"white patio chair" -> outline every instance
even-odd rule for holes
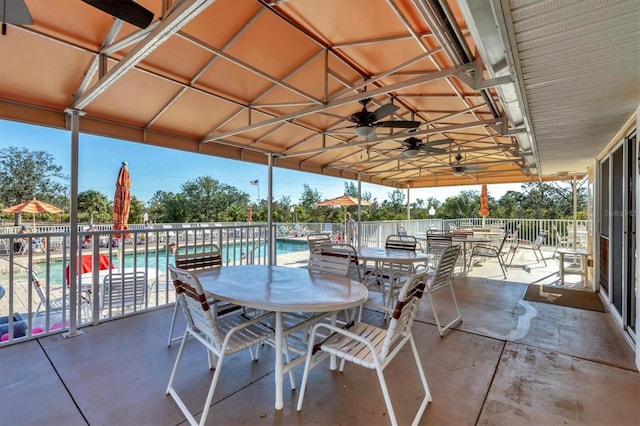
[[[100,294],[99,302],[100,310],[108,310],[109,314],[115,309],[121,309],[122,313],[136,311],[146,304],[148,285],[146,273],[141,270],[136,272],[113,272],[106,275],[103,280],[103,285]]]
[[[318,249],[322,253],[336,256],[344,256],[342,257],[350,256],[351,262],[347,274],[350,278],[360,282],[362,282],[363,278],[356,248],[353,245],[344,243],[333,243],[329,242],[319,245]],[[342,275],[342,271],[340,271],[339,275]]]
[[[405,282],[400,292],[395,309],[390,312],[392,316],[387,329],[357,321],[347,329],[324,323],[319,323],[312,329],[310,342],[315,342],[316,335],[320,332],[331,335],[328,339],[315,345],[310,344],[308,348],[302,382],[297,406],[297,410],[301,411],[310,370],[329,355],[334,356],[341,359],[339,371],[344,371],[345,360],[369,369],[376,370],[390,420],[393,425],[398,424],[384,376],[385,369],[405,345],[409,341],[414,357],[418,373],[425,395],[411,424],[418,423],[431,400],[431,396],[424,372],[411,330],[425,286],[427,271],[413,276]],[[315,353],[319,351],[323,352],[319,356]]]
[[[0,239],[0,254],[5,255],[9,255],[11,249],[8,241],[4,239]]]
[[[348,277],[351,263],[351,254],[343,248],[335,248],[329,252],[325,252],[316,249],[310,252],[307,269],[312,273],[328,273]],[[294,312],[282,314],[287,328],[292,329],[309,328],[315,323],[333,315],[335,313],[329,312],[325,313]],[[345,323],[351,318],[348,312],[345,315]],[[306,335],[302,340],[306,341]]]
[[[445,332],[456,324],[462,321],[462,317],[455,294],[452,283],[453,274],[456,263],[460,253],[461,247],[458,245],[446,247],[440,258],[433,275],[429,277],[425,290],[428,296],[435,319],[439,334],[443,336]],[[439,292],[449,288],[455,312],[454,318],[444,325],[442,325],[438,313],[437,305],[434,295]]]
[[[555,259],[557,252],[558,248],[573,248],[572,239],[569,235],[562,236],[559,231],[556,225],[552,225],[552,229],[556,239],[556,246],[552,258]]]
[[[507,279],[507,271],[502,258],[502,252],[509,235],[505,233],[501,242],[499,246],[488,244],[479,243],[473,246],[469,259],[468,270],[471,271],[473,264],[473,257],[493,258],[497,259],[503,273],[505,279]]]
[[[416,273],[418,269],[422,267],[427,268],[428,264],[405,263],[381,262],[378,270],[382,273],[383,277],[388,279],[387,285],[385,291],[387,300],[386,303],[387,307],[391,308],[397,298],[400,289],[403,283],[407,278]],[[385,249],[390,250],[404,250],[412,252],[416,252],[419,243],[414,236],[397,234],[388,236],[385,242]],[[383,301],[385,297],[385,294],[383,294]]]
[[[202,286],[196,276],[173,265],[169,265],[171,277],[173,281],[177,298],[181,299],[180,305],[184,310],[187,321],[187,326],[174,364],[166,391],[174,400],[191,425],[204,425],[207,419],[216,387],[222,370],[222,365],[227,356],[249,348],[252,360],[256,360],[251,347],[274,337],[274,331],[263,324],[264,321],[271,321],[274,314],[270,313],[248,320],[240,312],[222,317],[216,317],[208,302]],[[215,370],[206,398],[199,423],[195,418],[185,403],[180,397],[174,385],[187,340],[191,335],[207,349],[209,362],[212,356],[217,358]]]
[[[547,264],[543,254],[541,251],[541,248],[547,235],[547,231],[545,230],[539,232],[535,240],[531,241],[521,239],[511,250],[513,254],[509,263],[509,266],[512,262],[518,249],[522,249],[534,251],[533,252],[538,263],[541,259],[543,261],[545,266],[547,266]],[[537,257],[539,253],[540,257]]]
[[[331,239],[329,235],[322,233],[320,234],[311,234],[307,235],[307,241],[308,247],[310,252],[314,250],[317,247],[324,244],[331,244]]]
[[[221,254],[217,245],[212,244],[210,249],[204,252],[194,253],[181,253],[177,250],[174,256],[175,266],[181,269],[188,270],[195,270],[222,266]],[[176,300],[171,322],[167,346],[170,347],[173,342],[180,340],[182,336],[173,337],[174,330],[180,301]],[[217,309],[215,301],[211,300],[210,301]]]
[[[51,288],[46,284],[43,289],[43,284],[36,272],[31,272],[31,284],[38,298],[38,304],[33,314],[34,319],[45,314],[51,317],[53,315],[62,315],[64,311],[69,309],[70,305],[69,294],[65,294],[64,287],[59,287]],[[91,297],[86,291],[81,291],[78,300],[82,315],[86,318],[90,317],[91,309]]]
[[[452,238],[451,234],[437,233],[427,233],[427,253],[429,256],[429,262],[431,267],[435,268],[438,263],[440,258],[446,249],[452,245]]]

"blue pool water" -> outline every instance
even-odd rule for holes
[[[242,259],[246,258],[252,249],[254,259],[268,256],[268,249],[263,245],[258,247],[250,246],[245,243],[242,244],[228,245],[222,245],[221,250],[221,255],[224,262],[230,264],[240,264]],[[140,268],[146,267],[164,269],[168,263],[165,250],[155,251],[141,252],[136,255],[130,254],[125,254],[124,267],[133,267],[134,265]],[[278,240],[276,244],[277,255],[293,253],[306,250],[308,247],[306,241],[293,241],[289,240],[285,241]],[[65,281],[64,277],[65,275],[62,261],[50,261],[50,284],[61,284]],[[34,263],[33,267],[36,273],[43,279],[46,272],[46,263]],[[117,264],[118,260],[115,250],[110,261]],[[169,263],[173,257],[169,254]]]

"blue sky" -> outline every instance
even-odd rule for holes
[[[179,192],[181,184],[202,176],[210,176],[222,183],[233,186],[250,195],[253,202],[259,197],[264,199],[267,195],[267,166],[219,158],[113,139],[81,134],[79,146],[79,193],[91,189],[101,192],[112,200],[115,187],[115,181],[122,160],[128,162],[132,183],[131,193],[141,201],[148,202],[157,191]],[[70,160],[71,132],[8,121],[0,120],[0,149],[12,146],[49,152],[66,175],[70,175]],[[274,168],[273,177],[274,187],[273,192],[275,201],[289,195],[293,204],[297,204],[305,183],[314,188],[326,199],[342,195],[347,180],[282,169]],[[410,193],[411,203],[420,198],[425,200],[431,196],[443,202],[447,197],[458,194],[462,190],[480,190],[480,185],[440,188],[411,189]],[[363,182],[362,191],[369,191],[380,202],[386,199],[393,188]],[[509,190],[520,191],[520,184],[490,185],[489,194],[497,200]],[[248,182],[258,179],[259,186],[252,185]]]

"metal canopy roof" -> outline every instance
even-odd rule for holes
[[[34,24],[8,24],[6,35],[0,35],[0,118],[68,129],[66,110],[82,111],[79,131],[263,164],[273,153],[275,166],[354,179],[401,188],[532,181],[557,178],[557,173],[581,173],[632,116],[640,101],[640,2],[605,0],[538,2],[522,0],[428,0],[216,0],[142,0],[137,3],[155,13],[151,26],[137,29],[79,0],[24,0]],[[375,126],[375,138],[357,136],[350,117],[364,108],[360,101],[369,98],[369,113],[390,102],[398,108],[380,121],[419,121],[417,129]],[[427,144],[406,154],[402,141],[412,136]]]

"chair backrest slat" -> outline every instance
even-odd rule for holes
[[[547,232],[546,230],[542,230],[537,236],[533,243],[533,245],[536,249],[541,247],[544,242],[545,238],[546,238]]]
[[[415,251],[417,246],[417,241],[414,236],[402,235],[389,235],[386,240],[385,245],[385,249],[394,249],[411,251]]]
[[[211,309],[205,293],[201,284],[195,275],[186,270],[180,268],[175,265],[171,264],[169,266],[171,278],[175,287],[177,296],[183,301],[182,306],[187,320],[192,328],[196,329],[209,338],[216,348],[220,348],[223,340],[221,334],[216,325],[214,311]]]
[[[433,278],[430,283],[430,289],[436,289],[441,286],[448,284],[451,279],[454,272],[455,265],[461,249],[459,245],[455,245],[446,248],[439,259]]]
[[[501,254],[504,246],[509,237],[509,235],[508,233],[504,233],[503,237],[497,251],[499,256]]]
[[[426,284],[427,276],[427,271],[425,270],[410,277],[403,285],[398,297],[394,311],[390,320],[380,356],[382,362],[392,353],[397,343],[399,342],[411,332],[411,328]]]
[[[318,247],[324,244],[328,244],[332,242],[329,235],[325,234],[310,234],[308,235],[307,236],[307,241],[310,252],[314,250]]]
[[[123,308],[143,305],[146,303],[147,291],[147,280],[145,272],[137,271],[138,272],[113,273],[106,275],[103,282],[104,283],[100,298],[101,302],[100,305],[102,309],[117,307]]]
[[[430,258],[430,263],[432,266],[437,264],[442,254],[446,249],[452,245],[452,238],[451,234],[435,234],[427,233],[427,253]]]
[[[220,251],[216,244],[212,244],[207,251],[191,253],[181,253],[177,250],[174,256],[175,264],[178,268],[189,270],[195,270],[222,266],[222,260]]]
[[[347,276],[349,272],[349,268],[352,261],[351,255],[347,250],[338,248],[332,248],[330,253],[325,253],[321,251],[311,251],[308,262],[308,270],[315,272],[321,272],[330,273],[343,276]]]

